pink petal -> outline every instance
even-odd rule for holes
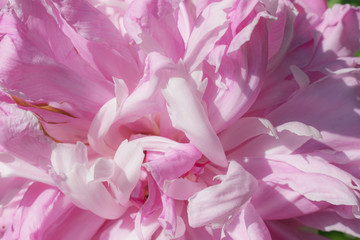
[[[174,199],[179,200],[187,200],[194,194],[206,188],[206,185],[198,182],[194,182],[189,180],[186,178],[178,178],[180,179],[176,179],[169,181],[165,181],[164,184],[164,193],[168,196]]]
[[[313,213],[322,209],[328,206],[330,204],[323,202],[314,202],[301,195],[285,185],[281,185],[273,182],[266,182],[260,181],[259,185],[258,190],[254,195],[251,201],[257,211],[262,218],[266,220],[276,220],[287,219]]]
[[[125,212],[127,208],[117,204],[114,198],[110,194],[101,182],[90,182],[88,183],[86,178],[89,171],[88,164],[86,147],[82,143],[78,142],[76,146],[62,144],[58,144],[53,151],[51,159],[54,170],[52,177],[61,191],[74,202],[74,204],[83,209],[87,209],[104,218],[113,219],[120,217]]]
[[[91,6],[87,1],[81,0],[69,0],[61,1],[54,1],[55,13],[60,17],[59,22],[64,32],[72,41],[80,55],[89,62],[94,69],[98,69],[108,80],[112,80],[112,77],[123,79],[131,90],[135,88],[137,80],[140,80],[140,72],[135,54],[129,47],[128,43],[123,39],[120,32],[116,28],[102,13]]]
[[[160,188],[162,188],[165,180],[171,180],[176,179],[191,170],[194,165],[196,161],[200,159],[202,155],[195,147],[190,144],[177,144],[176,146],[165,149],[164,155],[157,158],[153,160],[150,157],[148,158],[149,162],[145,163],[144,166],[151,174],[155,180],[158,184]]]
[[[312,1],[310,0],[299,0],[301,1],[296,2],[304,7],[306,12],[310,12],[315,13],[320,16],[327,10],[327,1],[325,0]]]
[[[191,72],[197,68],[206,57],[213,48],[216,42],[223,36],[226,31],[228,27],[227,15],[225,11],[231,7],[232,1],[224,0],[226,1],[216,2],[210,4],[203,10],[201,14],[196,21],[192,32],[188,41],[185,54],[184,59],[185,64],[189,70]]]
[[[141,173],[141,168],[144,158],[144,154],[141,145],[135,142],[128,142],[126,139],[119,147],[115,154],[114,159],[115,164],[119,167],[119,170],[114,177],[112,181],[113,188],[117,190],[114,191],[117,199],[120,203],[125,204],[129,199],[131,193],[139,180]]]
[[[15,157],[7,153],[2,152],[0,155],[0,167],[1,177],[5,178],[10,177],[19,177],[31,180],[40,182],[51,185],[55,185],[53,179],[48,175],[48,171],[46,171],[23,160]]]
[[[162,199],[163,209],[158,219],[166,235],[171,238],[174,238],[177,228],[177,220],[175,204],[175,200],[165,195],[162,195]]]
[[[317,50],[322,52],[315,52],[315,58],[312,64],[320,62],[328,61],[327,55],[331,56],[327,52],[331,50],[333,54],[335,53],[337,57],[353,57],[360,47],[360,42],[359,38],[360,34],[360,15],[359,11],[355,8],[348,5],[336,5],[332,8],[327,10],[324,14],[322,19],[322,23],[318,26],[318,30],[322,33],[323,39],[320,43],[319,50]],[[347,36],[346,38],[343,36]]]
[[[248,204],[244,209],[231,220],[230,224],[225,227],[226,239],[236,239],[253,240],[257,239],[266,240],[272,240],[270,233],[261,217],[258,214],[252,204]]]
[[[169,57],[176,63],[183,54],[185,49],[183,40],[177,27],[177,22],[175,9],[178,7],[179,2],[171,0],[160,1],[146,0],[136,0],[131,3],[124,16],[124,24],[127,31],[132,38],[147,52],[160,52]]]
[[[208,119],[204,108],[201,102],[197,97],[195,92],[190,87],[184,78],[171,78],[168,83],[167,87],[163,90],[163,94],[167,102],[168,111],[173,125],[176,128],[184,132],[192,144],[196,147],[211,161],[215,164],[225,167],[227,163],[223,148],[217,136]]]
[[[90,212],[78,209],[59,191],[42,184],[36,183],[31,185],[25,194],[13,218],[13,224],[11,229],[9,228],[5,235],[5,239],[26,239],[30,236],[37,239],[51,239],[55,238],[68,239],[75,237],[78,239],[89,239],[94,235],[99,227],[103,224],[104,220]],[[87,231],[82,231],[85,226],[91,228]]]
[[[242,118],[238,120],[223,131],[219,135],[220,141],[221,141],[225,151],[227,151],[239,146],[246,141],[250,139],[259,135],[266,134],[278,137],[275,129],[269,121],[265,119],[258,118],[252,117],[247,118]]]
[[[265,72],[267,60],[267,47],[259,40],[267,37],[267,22],[271,16],[264,11],[259,13],[252,19],[251,23],[242,29],[232,38],[225,38],[229,45],[225,56],[223,56],[222,63],[219,69],[221,84],[217,83],[219,81],[214,79],[210,80],[204,95],[204,100],[207,104],[207,108],[209,115],[209,119],[217,133],[224,129],[241,116],[249,109],[256,99],[259,93],[262,82]],[[211,70],[204,69],[206,74],[213,76]],[[263,56],[259,58],[248,58],[248,56]],[[219,85],[224,87],[218,87]]]
[[[268,115],[267,117],[274,125],[278,125],[295,120],[312,126],[321,132],[322,137],[319,141],[327,145],[335,150],[340,150],[346,146],[353,146],[353,144],[358,143],[358,136],[360,136],[360,129],[350,127],[356,125],[359,119],[359,109],[357,97],[358,85],[355,74],[350,74],[341,75],[341,80],[334,76],[330,76],[323,80],[312,84],[305,90]],[[339,116],[347,116],[344,118],[339,118]],[[335,106],[338,111],[333,111]]]
[[[1,135],[0,140],[0,144],[7,152],[12,154],[18,158],[23,160],[36,167],[47,169],[50,162],[50,159],[52,144],[54,144],[48,136],[46,136],[38,119],[30,112],[18,108],[13,104],[0,103],[0,129]]]
[[[277,133],[276,137],[268,135],[260,135],[245,144],[236,150],[231,153],[227,158],[238,158],[245,157],[271,155],[292,153],[304,144],[311,139],[318,139],[322,137],[318,130],[311,126],[306,125],[300,122],[287,122],[275,128]]]
[[[227,175],[223,176],[221,183],[207,188],[190,197],[187,211],[189,219],[189,223],[191,227],[198,227],[210,224],[220,224],[220,226],[227,220],[229,216],[234,215],[242,208],[243,208],[256,190],[257,182],[254,177],[244,170],[238,163],[231,161],[228,170]]]
[[[164,72],[174,67],[171,60],[157,53],[151,53],[147,56],[145,73],[138,86],[127,98],[121,100],[117,96],[117,101],[111,100],[104,105],[99,111],[95,117],[90,127],[88,136],[90,144],[95,151],[104,155],[112,156],[122,141],[129,137],[128,135],[122,136],[118,134],[113,134],[112,129],[117,129],[121,126],[135,121],[142,118],[145,115],[159,110],[159,105],[160,85],[164,78]],[[118,107],[118,101],[121,101],[121,108]],[[118,94],[117,86],[115,90]]]

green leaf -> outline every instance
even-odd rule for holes
[[[319,231],[319,235],[320,235],[333,240],[360,240],[360,238],[357,238],[340,232],[334,231],[329,232]]]

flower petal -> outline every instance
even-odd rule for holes
[[[239,210],[243,208],[257,188],[257,182],[254,177],[247,172],[235,161],[231,161],[228,170],[227,175],[225,175],[221,183],[207,188],[190,197],[187,211],[189,219],[189,223],[191,227],[198,227],[210,224],[218,224],[222,225],[231,215],[235,215]]]
[[[265,240],[271,240],[272,238],[269,231],[261,217],[257,214],[256,210],[252,204],[248,204],[246,207],[231,220],[230,224],[225,227],[226,239],[233,239],[254,240],[258,239]]]
[[[207,117],[204,107],[184,78],[171,78],[168,83],[167,87],[163,90],[163,94],[167,102],[168,111],[173,125],[176,128],[184,132],[192,144],[200,150],[209,160],[218,165],[224,167],[227,165],[227,161],[219,139],[211,125]]]
[[[52,154],[51,160],[54,170],[52,177],[61,191],[74,202],[74,204],[83,209],[87,209],[104,218],[113,219],[120,217],[125,212],[127,208],[117,204],[114,198],[110,194],[101,182],[87,182],[86,178],[89,171],[88,164],[86,147],[82,143],[78,142],[76,146],[61,144],[57,145]]]

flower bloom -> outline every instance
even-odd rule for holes
[[[317,230],[329,231],[336,230],[360,237],[360,151],[359,58],[353,57],[360,46],[360,8],[337,5],[327,10],[326,0],[224,0],[220,1],[136,0],[9,0],[0,2],[0,208],[0,236],[4,239],[252,239],[260,240],[325,239],[315,234]]]

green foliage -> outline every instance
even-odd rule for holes
[[[356,6],[360,6],[360,0],[328,0],[328,6],[331,7],[335,4],[350,4]]]
[[[339,232],[335,231],[327,232],[319,231],[319,235],[320,235],[333,240],[360,240],[360,238],[358,238]]]

